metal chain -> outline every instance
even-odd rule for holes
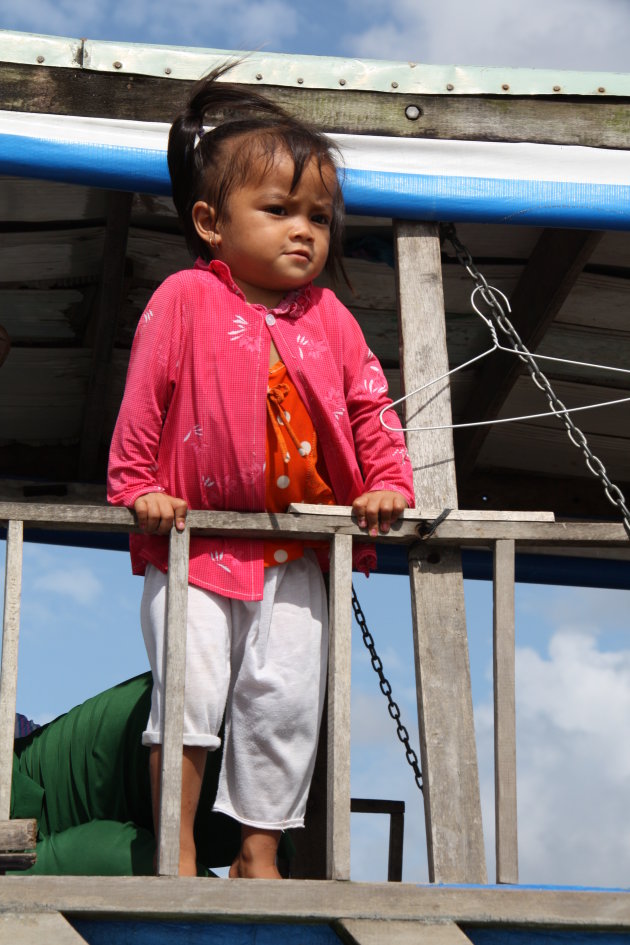
[[[406,759],[413,771],[416,784],[420,791],[423,791],[422,776],[417,756],[411,745],[408,731],[400,719],[401,712],[399,706],[393,698],[391,685],[383,671],[383,664],[376,651],[374,640],[367,626],[366,620],[353,585],[352,590],[352,605],[355,617],[362,634],[364,643],[370,655],[372,666],[378,676],[380,688],[387,700],[389,714],[396,723],[398,737],[405,748]]]
[[[546,396],[551,410],[561,420],[572,443],[582,451],[588,469],[602,484],[606,497],[621,513],[624,528],[630,539],[630,512],[624,495],[617,485],[611,481],[602,462],[590,449],[585,435],[574,423],[565,406],[552,389],[548,379],[541,371],[534,357],[525,345],[507,315],[500,293],[491,286],[476,266],[467,247],[459,240],[454,224],[441,224],[441,233],[452,245],[458,260],[476,284],[476,289],[489,307],[489,316],[497,327],[507,336],[513,349],[517,352],[520,359],[527,367],[534,383]]]

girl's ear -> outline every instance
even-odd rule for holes
[[[192,208],[192,218],[195,229],[200,238],[205,242],[213,249],[220,245],[221,238],[215,228],[216,224],[216,214],[214,208],[204,201],[197,201]]]

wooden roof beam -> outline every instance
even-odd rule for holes
[[[512,296],[510,320],[526,346],[535,351],[556,315],[561,308],[603,234],[599,231],[564,229],[545,229],[539,238]],[[458,420],[463,423],[493,419],[497,417],[523,368],[520,358],[489,357],[483,363],[473,395],[465,412]],[[462,480],[472,472],[491,426],[454,430],[454,439],[458,477]]]
[[[325,131],[445,139],[542,143],[629,149],[630,103],[625,97],[603,98],[598,95],[507,96],[503,94],[432,94],[368,91],[263,85],[254,88],[296,115]],[[0,109],[40,113],[170,122],[186,100],[194,83],[169,77],[68,68],[1,62]],[[412,118],[407,115],[409,105],[413,107]]]
[[[112,355],[122,300],[124,282],[127,241],[133,194],[124,192],[112,192],[109,198],[102,271],[92,343],[93,353],[92,368],[84,412],[78,471],[80,480],[91,480],[96,478],[103,472],[99,467],[108,388],[110,383]]]

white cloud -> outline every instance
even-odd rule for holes
[[[401,0],[395,7],[389,6],[381,22],[371,22],[364,30],[345,36],[345,42],[356,54],[365,57],[408,59],[424,63],[546,68],[619,71],[628,71],[628,45],[630,41],[630,11],[627,4],[618,0],[599,0],[596,13],[591,0],[557,0],[552,5],[545,0],[532,0],[526,5],[505,4],[499,0],[480,0],[476,4],[465,0],[453,0],[448,4],[433,0],[418,4],[417,0]],[[351,7],[362,9],[362,0],[351,0]]]
[[[103,590],[102,584],[93,572],[87,567],[74,565],[68,568],[48,570],[34,579],[33,588],[36,592],[42,592],[56,594],[70,598],[77,604],[86,605],[94,603]]]
[[[630,650],[603,652],[597,649],[595,636],[565,630],[553,634],[546,657],[527,648],[517,649],[517,739],[519,850],[519,877],[521,882],[591,885],[627,885],[630,868],[630,826],[627,815],[627,798],[630,775],[630,755],[625,748],[630,727]],[[493,849],[492,710],[487,704],[476,711],[487,848]]]
[[[0,10],[5,28],[76,37],[82,35],[91,38],[213,48],[253,49],[271,43],[279,44],[296,34],[298,27],[298,18],[293,5],[283,0],[262,0],[256,3],[246,0],[188,0],[175,5],[168,0],[129,3],[124,0],[101,2],[90,0],[38,0],[25,8],[0,0]]]

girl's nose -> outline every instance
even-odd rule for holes
[[[307,217],[297,216],[294,220],[292,231],[293,238],[312,239],[312,227],[310,221]]]

